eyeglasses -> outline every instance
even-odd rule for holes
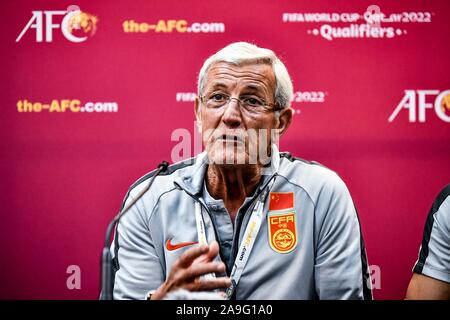
[[[228,104],[231,100],[236,100],[241,107],[248,112],[256,114],[275,111],[280,110],[276,103],[268,103],[261,98],[257,96],[252,95],[244,96],[240,98],[235,98],[225,93],[216,91],[203,96],[199,97],[201,102],[206,105],[207,108],[214,109],[218,109],[222,108]]]

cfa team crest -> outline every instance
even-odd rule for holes
[[[295,249],[297,244],[296,221],[296,216],[294,211],[291,212],[278,214],[268,214],[268,221],[269,241],[271,248],[275,251],[279,253],[288,253]]]

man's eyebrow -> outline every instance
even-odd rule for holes
[[[259,91],[263,89],[263,87],[255,85],[250,85],[252,84],[245,86],[245,89],[250,90]]]
[[[264,87],[256,84],[249,84],[244,87],[244,90],[258,92],[260,92],[264,90]],[[228,85],[226,83],[218,81],[215,81],[210,84],[209,88],[213,90],[219,88],[228,89]]]

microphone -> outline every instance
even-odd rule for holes
[[[113,282],[112,271],[112,257],[110,249],[110,241],[113,230],[116,224],[118,225],[120,220],[135,204],[150,188],[154,181],[157,176],[161,173],[167,171],[169,164],[167,161],[162,161],[158,166],[154,176],[150,179],[148,184],[136,197],[127,207],[123,208],[108,225],[106,232],[104,247],[102,252],[101,273],[101,291],[100,300],[112,300],[113,296],[113,287],[112,280]]]

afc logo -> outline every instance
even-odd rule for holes
[[[32,16],[17,38],[16,42],[20,41],[26,32],[30,29],[35,29],[36,37],[36,42],[53,42],[53,29],[61,29],[62,35],[68,40],[75,43],[83,42],[90,36],[94,35],[96,29],[97,17],[81,11],[77,6],[70,6],[67,11],[58,10],[54,11],[32,11]],[[60,24],[54,22],[56,16],[64,16]]]
[[[449,123],[450,121],[450,90],[439,92],[439,90],[405,90],[405,94],[403,98],[390,116],[388,121],[392,122],[403,109],[408,109],[409,113],[409,122],[419,122],[426,122],[426,109],[433,109],[440,120]],[[426,97],[429,95],[437,95],[433,105],[433,103],[426,102]]]

